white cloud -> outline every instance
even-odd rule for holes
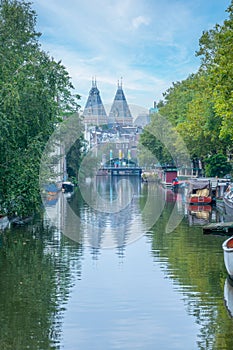
[[[139,16],[132,19],[132,25],[134,29],[138,29],[141,25],[149,25],[150,21],[150,18],[143,16]]]
[[[104,103],[111,103],[115,94],[118,79],[123,75],[123,86],[129,103],[139,104],[148,108],[152,105],[154,99],[158,100],[173,81],[185,79],[198,64],[198,60],[195,56],[195,52],[198,48],[198,40],[201,33],[205,28],[203,24],[203,15],[199,15],[201,3],[193,5],[193,0],[182,0],[178,1],[166,0],[162,2],[149,0],[103,0],[97,2],[76,0],[35,0],[33,5],[38,15],[38,23],[39,29],[43,34],[41,41],[45,49],[57,60],[62,59],[63,63],[67,68],[78,93],[82,95],[82,106],[85,102],[90,88],[92,76],[96,76],[101,95]]]

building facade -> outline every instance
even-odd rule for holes
[[[121,125],[133,126],[133,120],[122,86],[122,79],[120,84],[118,80],[117,90],[110,111],[109,116],[107,116],[104,106],[101,99],[100,92],[97,87],[96,80],[92,80],[92,86],[83,112],[84,122],[87,125],[92,125],[99,126],[107,124],[110,126]]]

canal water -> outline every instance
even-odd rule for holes
[[[44,199],[45,215],[24,227],[12,227],[1,232],[0,251],[1,284],[0,289],[0,350],[45,350],[50,349],[81,350],[140,349],[144,350],[197,349],[232,349],[233,327],[233,288],[228,281],[223,260],[222,245],[225,237],[214,235],[203,235],[202,224],[224,220],[224,213],[217,211],[214,207],[196,211],[187,207],[182,193],[176,194],[153,183],[144,184],[135,178],[125,179],[101,177],[89,181],[71,196],[61,193],[56,197],[48,197]]]

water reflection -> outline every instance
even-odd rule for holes
[[[229,276],[228,276],[225,281],[224,288],[224,297],[225,305],[228,311],[231,318],[233,318],[233,282],[230,278]]]
[[[224,238],[219,236],[207,236],[203,235],[201,227],[195,225],[187,226],[186,218],[176,230],[170,235],[164,235],[165,225],[166,219],[162,218],[156,224],[154,228],[154,234],[150,236],[152,243],[152,250],[155,261],[161,264],[161,267],[164,272],[164,276],[172,280],[174,287],[178,292],[183,294],[183,299],[188,313],[196,318],[196,322],[200,327],[197,344],[197,349],[232,349],[228,341],[229,334],[233,335],[232,321],[228,317],[222,301],[223,299],[223,291],[224,277],[226,273],[223,261],[223,256],[221,246]],[[169,217],[172,207],[172,203],[167,203],[163,214]],[[229,333],[226,335],[226,328]]]
[[[212,208],[212,206],[208,205],[187,205],[187,209],[189,225],[191,226],[194,225],[198,225],[200,226],[208,224],[211,220]]]
[[[50,219],[49,224],[46,218],[26,227],[8,230],[1,235],[2,241],[0,252],[1,285],[0,292],[0,318],[1,322],[0,341],[0,349],[59,349],[72,350],[77,348],[84,349],[169,349],[229,350],[232,348],[233,320],[228,314],[233,312],[233,291],[227,280],[221,247],[224,237],[208,235],[203,235],[202,228],[195,224],[190,225],[187,208],[180,193],[176,194],[155,184],[150,185],[131,180],[130,189],[123,180],[119,185],[117,178],[111,183],[99,179],[90,185],[90,196],[98,192],[103,199],[103,203],[118,201],[125,206],[120,212],[102,212],[92,208],[83,199],[79,191],[73,196],[62,194],[45,200],[46,212]],[[171,233],[167,233],[167,225],[174,211],[184,216],[180,224]],[[147,224],[157,216],[151,229],[140,239],[129,245],[131,230],[142,235]],[[111,250],[102,249],[106,234],[111,231],[115,248]],[[222,216],[212,207],[209,220],[222,220]],[[74,215],[80,218],[77,225]],[[92,226],[93,234],[88,230]]]
[[[0,253],[1,286],[0,289],[0,318],[1,322],[0,341],[0,348],[8,350],[19,349],[59,349],[60,347],[62,322],[64,310],[64,306],[68,299],[72,281],[70,269],[70,252],[65,252],[65,247],[57,233],[47,227],[43,221],[39,220],[32,225],[7,230],[1,235],[2,243]],[[76,267],[80,258],[76,251]],[[61,245],[63,245],[63,249],[61,252]]]
[[[161,195],[161,189],[153,184],[149,186],[142,185],[139,177],[130,177],[126,178],[118,177],[97,177],[86,186],[84,196],[83,193],[78,192],[68,200],[62,192],[51,203],[47,200],[44,201],[46,212],[52,223],[66,236],[75,241],[97,249],[102,248],[123,247],[127,244],[143,236],[149,226],[157,220],[161,213],[165,204],[165,200]]]

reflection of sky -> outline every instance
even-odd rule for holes
[[[112,250],[103,250],[99,259],[94,265],[86,251],[82,267],[82,280],[74,286],[72,296],[68,303],[63,325],[63,343],[64,349],[83,349],[88,350],[95,349],[99,350],[106,349],[131,349],[154,350],[158,349],[171,350],[196,349],[196,340],[198,328],[194,321],[192,316],[187,315],[182,299],[178,292],[174,292],[172,282],[164,277],[159,263],[153,263],[152,258],[148,251],[148,245],[145,237],[126,247],[124,264],[120,266],[117,256],[113,254]]]

